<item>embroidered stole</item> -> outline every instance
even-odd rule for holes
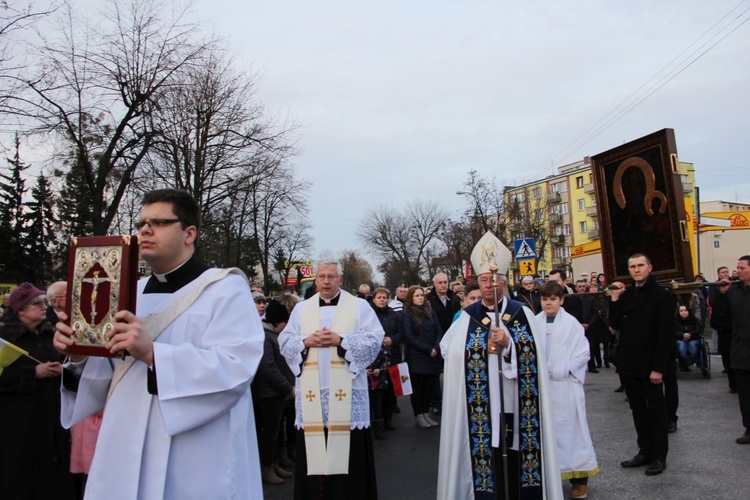
[[[492,448],[492,439],[489,377],[498,375],[489,373],[489,358],[488,341],[492,322],[481,307],[481,301],[463,309],[471,318],[467,332],[465,348],[465,373],[470,451],[472,459],[473,486],[476,499],[495,498],[496,493],[502,490],[502,467],[501,456],[495,458]],[[543,499],[540,417],[538,390],[537,350],[526,315],[520,303],[506,298],[507,305],[501,318],[513,338],[518,365],[518,394],[519,470],[508,472],[520,476],[520,499]],[[501,439],[513,440],[504,428],[501,432]]]
[[[222,279],[230,273],[239,274],[247,281],[247,279],[242,271],[236,268],[219,269],[212,273],[208,273],[206,277],[191,290],[176,301],[166,310],[151,313],[143,320],[144,328],[155,341],[163,331],[178,317],[192,305],[206,287],[211,284]],[[116,386],[135,362],[135,358],[129,357],[116,365],[106,400],[110,398]]]
[[[348,370],[344,358],[340,357],[336,346],[328,347],[330,354],[330,366],[327,428],[328,432],[327,443],[324,428],[322,396],[320,386],[318,354],[320,348],[310,347],[300,377],[302,418],[303,417],[308,475],[323,475],[348,474],[351,427],[351,407],[352,373]],[[339,333],[349,334],[354,332],[356,313],[356,298],[342,290],[330,330]],[[320,328],[320,316],[319,293],[305,303],[301,318],[301,332],[305,338]]]

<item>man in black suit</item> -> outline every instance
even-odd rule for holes
[[[627,468],[649,465],[646,475],[661,474],[666,467],[668,444],[663,376],[670,362],[674,363],[672,356],[674,345],[674,324],[675,298],[659,285],[651,274],[652,266],[649,258],[642,254],[634,254],[628,260],[628,269],[634,283],[626,288],[619,281],[612,284],[620,288],[612,292],[610,307],[610,323],[613,328],[621,330],[616,365],[629,401],[637,434],[638,454],[631,459],[620,464]]]

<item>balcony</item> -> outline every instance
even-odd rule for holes
[[[691,183],[682,183],[683,192],[685,195],[689,195],[693,193],[693,184]]]
[[[553,257],[552,260],[552,265],[555,267],[563,267],[568,266],[572,263],[571,258],[567,257],[563,258],[559,257]]]
[[[569,246],[570,244],[570,237],[569,235],[565,235],[559,234],[561,235],[553,235],[551,240],[553,245],[558,246]]]
[[[562,215],[558,214],[550,214],[549,219],[550,224],[555,225],[561,224],[562,222]]]
[[[595,229],[588,232],[588,238],[592,240],[595,240],[600,238],[600,234],[598,229]]]
[[[549,203],[557,203],[561,202],[561,196],[559,192],[551,192],[548,194],[547,201]]]
[[[584,192],[587,194],[594,194],[595,190],[594,184],[592,183],[587,183],[589,184],[584,184]]]
[[[594,218],[598,217],[597,208],[596,206],[592,206],[590,207],[586,207],[586,215],[590,217],[594,217]]]

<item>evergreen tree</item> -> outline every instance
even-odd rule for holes
[[[64,274],[64,268],[55,265],[53,258],[53,249],[57,243],[57,230],[59,222],[55,216],[54,207],[55,202],[53,193],[46,177],[40,174],[35,185],[31,190],[32,200],[27,203],[28,211],[26,215],[27,224],[26,245],[28,262],[34,263],[29,268],[29,280],[36,283],[43,284],[49,283],[55,278]]]
[[[24,256],[24,234],[23,197],[26,191],[23,173],[28,167],[20,159],[20,140],[16,133],[15,142],[15,153],[13,157],[5,159],[7,164],[0,174],[0,264],[4,265],[5,270],[2,276],[2,281],[8,283],[19,282],[25,278],[27,262]]]

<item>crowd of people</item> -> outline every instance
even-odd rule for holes
[[[346,498],[356,489],[358,497],[377,498],[373,440],[386,440],[395,429],[393,414],[402,412],[397,396],[407,389],[416,429],[438,429],[441,439],[438,478],[439,498],[472,498],[506,489],[512,498],[562,498],[562,480],[571,481],[573,499],[587,498],[589,480],[600,472],[586,419],[584,382],[587,374],[615,366],[631,409],[637,438],[637,454],[620,465],[626,468],[646,466],[646,475],[659,475],[667,468],[668,433],[677,431],[677,370],[688,371],[694,365],[708,376],[702,348],[709,327],[713,329],[732,393],[738,393],[744,431],[736,443],[750,444],[750,256],[740,257],[734,281],[727,267],[717,269],[724,286],[696,286],[694,292],[674,296],[656,283],[648,255],[634,254],[627,263],[633,284],[611,283],[596,271],[573,282],[563,270],[553,270],[546,277],[526,276],[512,289],[504,276],[511,256],[499,240],[483,242],[493,252],[472,259],[476,280],[450,282],[446,273],[437,273],[429,286],[402,284],[393,291],[364,284],[352,295],[341,289],[342,273],[338,262],[323,260],[316,265],[316,291],[304,301],[289,291],[268,298],[238,271],[210,269],[194,255],[201,224],[197,205],[185,192],[159,189],[144,196],[140,223],[141,255],[154,272],[139,282],[137,312],[120,311],[106,346],[113,354],[126,351],[126,359],[70,355],[73,331],[65,322],[66,282],[53,283],[45,292],[26,282],[5,296],[0,338],[27,352],[0,371],[0,490],[10,498],[192,498],[233,497],[262,498],[261,482],[272,487],[294,479],[294,498]]]

